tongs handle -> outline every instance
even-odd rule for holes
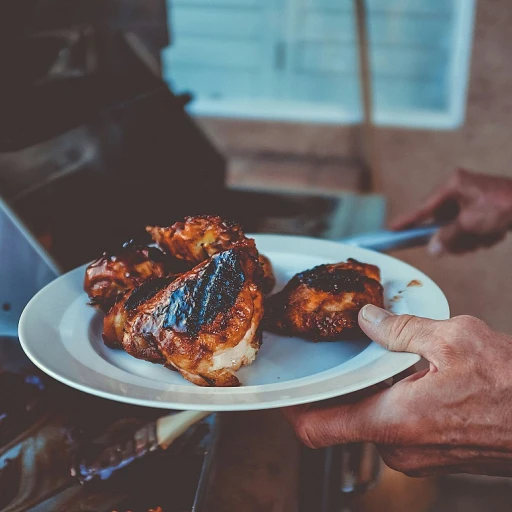
[[[380,231],[358,235],[341,240],[342,243],[374,250],[382,252],[392,250],[416,247],[426,245],[432,236],[443,224],[432,224],[430,225],[422,226],[399,231],[382,230]]]

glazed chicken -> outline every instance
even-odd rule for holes
[[[124,330],[127,320],[137,314],[137,307],[145,301],[150,299],[159,291],[179,276],[171,276],[152,279],[146,282],[134,289],[127,292],[116,301],[104,318],[102,335],[104,343],[110,348],[119,349],[123,349],[123,340]],[[152,352],[145,355],[144,359],[159,363],[165,362],[159,352]]]
[[[129,290],[133,289],[149,279],[164,277],[168,272],[167,256],[156,248],[136,245],[132,240],[124,244],[122,248],[116,253],[105,253],[87,267],[84,282],[84,289],[90,300],[89,304],[101,310],[106,313],[119,298]]]
[[[187,217],[183,222],[178,222],[169,227],[160,227],[148,226],[146,229],[160,248],[166,253],[181,260],[188,262],[193,266],[206,260],[215,254],[228,249],[236,245],[252,243],[256,252],[254,241],[246,237],[239,224],[224,220],[216,215]],[[270,293],[275,285],[275,279],[271,263],[265,256],[259,255],[260,264],[264,272],[261,284],[264,294]]]
[[[217,216],[194,216],[185,218],[183,222],[177,222],[170,227],[160,227],[148,226],[146,229],[153,239],[164,252],[189,263],[193,266],[204,261],[218,252],[229,249],[233,244],[246,238],[240,225],[233,222],[226,221]]]
[[[263,316],[263,295],[258,281],[261,271],[257,258],[249,248],[241,245],[216,254],[186,273],[176,278],[158,279],[147,282],[126,296],[115,305],[105,319],[104,339],[109,346],[121,344],[126,351],[135,357],[164,365],[179,371],[184,378],[200,386],[238,386],[240,382],[234,373],[242,366],[252,363],[258,351],[261,341],[260,323]]]
[[[262,290],[265,295],[271,293],[274,288],[276,284],[276,280],[274,272],[272,265],[270,261],[267,257],[260,253],[259,252],[258,259],[261,268],[263,272],[261,283]]]
[[[359,310],[365,305],[370,303],[383,308],[383,288],[380,282],[380,271],[378,267],[350,259],[346,262],[322,265],[295,275],[282,291],[269,298],[266,304],[267,312],[265,323],[268,329],[281,334],[297,336],[315,341],[331,341],[364,337],[357,320]]]

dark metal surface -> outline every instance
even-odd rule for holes
[[[0,198],[0,284],[0,336],[17,336],[18,321],[22,311],[28,302],[40,289],[58,276],[60,272],[50,257],[26,229],[21,222]]]
[[[166,512],[192,511],[195,502],[199,504],[194,510],[200,511],[205,490],[198,486],[200,479],[206,488],[219,429],[216,419],[212,417],[191,428],[167,450],[147,450],[136,462],[121,468],[113,455],[110,471],[105,463],[103,478],[80,480],[72,470],[78,461],[93,460],[95,451],[127,446],[131,438],[145,426],[149,426],[163,412],[149,409],[127,406],[95,398],[64,387],[40,374],[25,358],[15,338],[0,338],[0,386],[7,372],[33,388],[40,382],[41,393],[25,392],[19,384],[10,390],[13,406],[0,399],[0,510],[14,512],[33,510],[40,512],[63,512],[127,510],[142,512],[160,506]],[[12,417],[9,429],[3,428]]]
[[[218,199],[216,192],[222,189],[224,182],[225,160],[184,110],[182,99],[175,97],[165,84],[152,73],[119,33],[116,45],[128,70],[101,71],[99,67],[95,72],[78,77],[51,80],[42,84],[23,83],[0,96],[0,194],[36,234],[43,234],[52,241],[52,255],[66,270],[93,258],[104,250],[118,245],[138,232],[144,233],[144,226],[149,223],[167,223],[200,207],[204,211],[211,211]],[[101,56],[101,46],[94,49]]]

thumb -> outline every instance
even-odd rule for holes
[[[432,358],[435,358],[434,343],[435,339],[434,330],[438,322],[429,319],[408,315],[395,315],[374,305],[368,304],[361,309],[358,320],[361,328],[372,340],[391,351],[416,353],[424,357],[428,360],[435,363]]]

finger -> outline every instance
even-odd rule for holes
[[[468,446],[451,446],[447,444],[427,444],[423,443],[418,445],[378,445],[377,447],[384,462],[393,469],[404,473],[410,476],[430,476],[436,474],[463,472],[472,473],[478,468],[487,470],[503,468],[507,461],[502,456],[502,452],[492,452]],[[512,469],[509,464],[509,474]]]
[[[402,446],[378,445],[377,447],[382,459],[387,466],[394,470],[405,474],[410,477],[423,477],[460,472],[464,461],[459,461],[448,455],[441,449],[437,447],[431,448],[423,445],[415,446]]]
[[[487,248],[491,247],[504,240],[506,236],[506,233],[500,233],[492,234],[484,236],[481,242],[482,246]]]
[[[476,238],[463,229],[457,221],[440,229],[436,235],[439,240],[441,245],[446,249],[444,250],[455,253],[465,252],[475,247]]]
[[[481,247],[491,247],[503,239],[505,235],[502,233],[478,234],[465,231],[460,227],[459,223],[456,222],[440,229],[432,238],[427,248],[428,252],[434,256],[440,256],[446,253],[461,254],[475,250]]]
[[[454,199],[458,196],[456,190],[450,186],[445,186],[437,191],[425,201],[425,203],[418,209],[410,213],[400,216],[390,223],[390,227],[394,230],[399,230],[414,226],[435,216],[437,210],[446,202]]]
[[[475,242],[469,234],[464,232],[457,223],[453,223],[438,230],[432,237],[427,247],[427,252],[434,257],[440,257],[447,253],[458,254],[464,253],[476,248]]]
[[[440,464],[450,464],[452,461],[440,450],[436,448],[435,453],[429,446],[421,445],[403,446],[405,445],[381,445],[376,446],[380,455],[385,464],[392,469],[411,476],[417,476],[425,474],[429,474],[436,471]]]
[[[391,351],[417,353],[432,362],[437,363],[433,343],[435,339],[434,329],[438,322],[429,319],[408,315],[396,315],[370,304],[363,307],[359,313],[358,321],[361,328],[372,340]]]
[[[384,382],[382,382],[345,395],[325,400],[316,404],[314,403],[299,405],[291,407],[283,408],[282,411],[285,417],[290,423],[294,422],[296,417],[303,414],[307,411],[314,408],[333,408],[356,403],[379,392],[390,388],[390,386]]]
[[[286,408],[283,412],[299,438],[308,447],[315,448],[355,442],[372,442],[384,444],[396,444],[408,438],[404,435],[408,419],[408,413],[403,408],[395,388],[389,388],[355,403],[340,405],[333,405],[317,404],[312,407],[299,406]]]

